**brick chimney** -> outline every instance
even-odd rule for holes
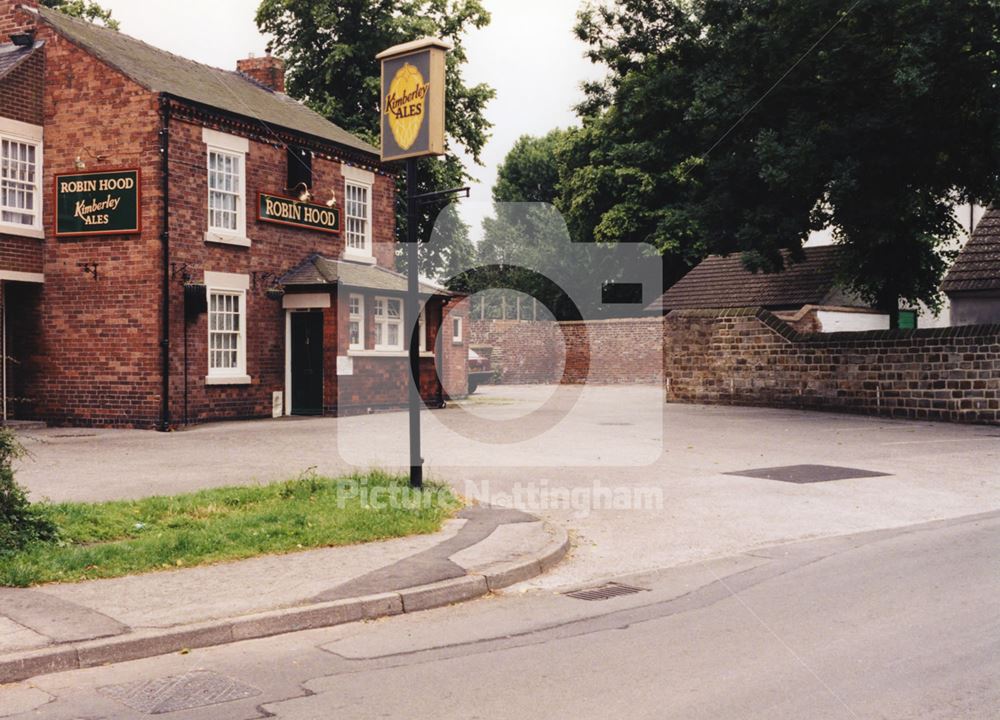
[[[20,8],[24,7],[37,9],[39,0],[0,0],[0,43],[9,43],[11,34],[24,32],[36,27],[36,18],[30,13]]]
[[[252,57],[236,61],[238,72],[252,79],[258,83],[274,91],[284,93],[285,89],[285,67],[283,59],[268,54],[262,57]]]

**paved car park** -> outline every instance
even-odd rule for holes
[[[575,546],[568,560],[532,585],[558,587],[722,556],[780,542],[892,527],[1000,509],[1000,428],[909,422],[859,416],[766,409],[663,404],[661,388],[650,386],[485,386],[467,400],[424,415],[424,450],[429,478],[447,481],[469,498],[500,504],[512,504],[570,529]],[[284,419],[206,425],[171,434],[55,428],[25,432],[24,441],[32,455],[18,473],[35,498],[94,500],[181,492],[204,487],[287,479],[312,468],[327,475],[372,467],[402,468],[407,458],[406,413],[381,413],[342,418]],[[789,482],[770,478],[772,468],[820,466],[790,470],[793,480],[859,475],[820,482]]]

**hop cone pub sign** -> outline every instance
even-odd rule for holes
[[[383,162],[444,153],[445,113],[445,55],[451,46],[441,40],[427,38],[392,47],[376,56],[381,62],[382,113],[381,126],[381,155]]]

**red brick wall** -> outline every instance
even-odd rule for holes
[[[34,18],[28,13],[15,9],[17,5],[32,7],[38,7],[38,0],[0,0],[0,42],[7,42],[10,34],[23,31],[34,26]]]
[[[43,192],[45,228],[51,228],[53,209],[50,200],[54,173],[74,170],[74,159],[82,154],[94,170],[98,165],[87,152],[106,155],[101,167],[139,167],[143,175],[142,235],[57,240],[50,235],[43,244],[45,284],[41,291],[37,354],[32,360],[32,413],[56,424],[152,425],[157,418],[159,402],[159,322],[158,301],[159,239],[157,105],[154,96],[43,26],[38,35],[46,40],[44,124],[45,144]],[[81,264],[97,263],[98,277],[82,273]]]
[[[43,106],[45,59],[45,47],[35,51],[29,58],[25,60],[0,82],[0,116],[35,125],[42,125],[44,120]],[[0,36],[0,42],[6,42],[6,36]]]
[[[39,239],[0,234],[0,270],[6,270],[20,272],[43,273],[43,241]]]
[[[767,311],[747,308],[743,310],[670,313],[666,320],[665,364],[667,401],[786,407],[846,411],[909,418],[1000,424],[1000,326],[838,333],[819,335],[801,334]]]
[[[659,384],[663,377],[662,354],[663,323],[660,318],[628,318],[609,320],[578,322],[475,320],[471,323],[471,343],[492,347],[492,367],[500,370],[501,382],[519,384],[532,383]]]
[[[454,298],[446,304],[441,325],[437,355],[440,360],[440,370],[446,398],[464,398],[468,393],[468,350],[472,331],[469,325],[469,299],[464,297]],[[454,342],[453,321],[460,317],[462,326],[462,339],[460,343]]]
[[[250,248],[205,242],[204,235],[207,228],[207,149],[202,136],[202,124],[176,117],[170,127],[171,197],[171,261],[185,267],[194,282],[202,283],[205,271],[280,276],[316,253],[335,259],[343,255],[344,236],[256,221],[257,192],[282,194],[287,182],[286,150],[281,146],[251,138],[247,158],[247,234],[252,242]],[[280,301],[266,297],[267,282],[261,281],[247,293],[247,369],[252,385],[207,385],[207,314],[190,321],[184,320],[182,283],[179,279],[171,288],[171,415],[176,423],[185,421],[184,396],[187,391],[187,421],[194,422],[231,418],[270,417],[272,410],[272,392],[285,390],[285,314]],[[393,195],[395,188],[392,177],[376,174],[373,201],[373,253],[379,265],[395,269]],[[344,184],[339,163],[316,156],[313,162],[314,189],[321,201],[334,189],[339,207],[344,208]],[[334,352],[327,351],[324,372],[325,403],[330,412],[336,403],[337,381]],[[331,310],[324,310],[326,347],[331,348],[339,326]],[[239,130],[213,124],[213,129],[240,135]],[[185,330],[187,346],[187,369],[185,378]],[[374,377],[367,384],[378,387]]]

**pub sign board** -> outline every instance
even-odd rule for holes
[[[340,220],[340,211],[335,207],[311,203],[302,202],[294,199],[259,193],[258,210],[258,221],[323,231],[330,233],[339,233],[341,229]]]
[[[70,237],[137,234],[141,232],[141,174],[139,169],[117,169],[113,170],[67,174],[56,174],[55,179],[55,236],[60,237]]]
[[[452,47],[441,40],[428,38],[396,46],[376,55],[381,62],[381,160],[386,161],[445,154],[445,54]]]

